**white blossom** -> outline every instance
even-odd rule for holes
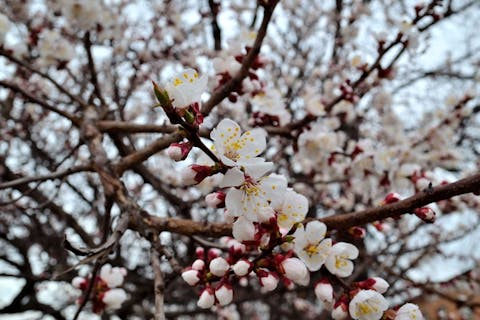
[[[308,201],[306,197],[292,190],[287,190],[283,198],[281,203],[274,208],[277,213],[277,222],[280,228],[283,228],[289,231],[295,223],[300,222],[304,220],[308,211]]]
[[[208,80],[206,75],[199,76],[197,72],[193,69],[186,69],[177,74],[169,81],[165,87],[169,97],[172,101],[172,105],[177,108],[182,108],[187,107],[193,103],[201,101],[201,95],[205,92]]]
[[[325,265],[329,272],[336,275],[340,277],[347,277],[351,275],[353,271],[354,264],[349,259],[356,259],[359,253],[358,249],[354,245],[347,243],[343,242],[339,242],[331,247],[330,254],[326,260]]]
[[[223,163],[228,166],[248,166],[249,162],[248,161],[264,152],[266,147],[266,134],[264,130],[259,128],[254,129],[241,134],[241,128],[237,123],[229,119],[223,119],[211,132],[210,136],[214,143],[214,148]]]
[[[249,261],[242,259],[238,261],[231,267],[236,275],[241,277],[247,275],[252,264]]]
[[[360,290],[351,301],[349,305],[349,311],[350,315],[353,319],[366,320],[379,320],[383,316],[383,312],[388,309],[388,303],[386,299],[378,292],[373,290]]]
[[[263,287],[265,291],[271,291],[275,290],[278,285],[279,279],[274,274],[270,273],[269,272],[266,276],[260,277],[259,278],[260,283],[262,287]]]
[[[332,244],[331,239],[324,239],[327,229],[324,223],[317,221],[313,221],[307,224],[305,229],[302,224],[294,233],[295,241],[295,248],[294,250],[297,255],[311,271],[318,271],[328,258]]]
[[[418,306],[414,304],[410,303],[407,303],[398,309],[395,317],[394,320],[423,320],[424,318]]]

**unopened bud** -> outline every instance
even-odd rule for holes
[[[326,279],[322,279],[316,284],[315,289],[315,294],[317,298],[321,301],[326,304],[327,307],[332,305],[333,303],[333,288],[330,282]]]
[[[200,280],[198,271],[193,269],[188,269],[190,270],[183,271],[181,277],[182,275],[183,280],[189,284],[191,286],[195,286]]]
[[[187,167],[183,170],[181,174],[182,176],[182,180],[185,185],[192,185],[197,184],[203,181],[204,179],[212,174],[212,169],[210,166],[193,164]]]
[[[243,259],[241,259],[232,266],[232,268],[234,272],[237,276],[244,276],[248,274],[251,267],[252,267],[252,263],[250,261]]]
[[[167,153],[170,158],[175,161],[180,161],[185,159],[188,155],[193,146],[192,143],[188,142],[184,142],[180,143],[172,143],[167,150]]]
[[[434,211],[429,207],[422,207],[414,210],[414,214],[425,222],[428,223],[433,223],[435,220],[436,215]]]
[[[213,208],[220,208],[224,206],[225,204],[225,199],[226,195],[225,193],[220,191],[221,192],[214,192],[209,194],[205,197],[205,201],[207,206]]]
[[[197,306],[204,309],[207,309],[212,307],[215,301],[215,297],[214,296],[213,291],[211,288],[207,288],[203,290],[197,302]]]
[[[233,299],[233,291],[231,286],[225,283],[215,290],[215,296],[221,306],[224,306],[230,303]]]
[[[400,200],[401,200],[401,196],[397,193],[394,192],[387,194],[383,201],[384,204],[389,204],[397,202]]]
[[[219,277],[223,277],[228,271],[230,269],[230,265],[229,264],[225,259],[221,257],[217,257],[211,261],[209,266],[210,272],[214,275]]]
[[[352,227],[348,230],[348,231],[350,235],[351,235],[355,238],[359,239],[363,239],[364,238],[366,234],[366,230],[364,228],[356,226]]]

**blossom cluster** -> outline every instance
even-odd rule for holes
[[[372,278],[353,284],[350,291],[337,296],[330,279],[341,279],[352,275],[354,268],[353,260],[359,256],[359,250],[352,244],[327,238],[327,226],[319,220],[304,223],[309,207],[307,198],[288,186],[287,176],[271,172],[275,165],[261,156],[267,150],[266,130],[256,128],[243,132],[239,124],[225,117],[210,133],[215,164],[211,166],[196,164],[188,166],[182,175],[186,184],[196,184],[211,175],[221,172],[223,176],[218,185],[219,189],[207,195],[204,202],[211,207],[224,209],[226,220],[233,222],[232,237],[222,240],[229,249],[225,257],[219,249],[197,249],[197,258],[182,274],[182,278],[191,286],[197,286],[201,288],[197,305],[201,308],[209,308],[216,304],[224,306],[232,302],[234,295],[233,283],[249,283],[255,279],[262,291],[273,291],[281,283],[290,290],[296,285],[307,286],[310,281],[310,272],[320,271],[328,276],[316,284],[315,291],[317,296],[331,312],[334,319],[344,319],[349,318],[365,320],[380,319],[389,306],[388,302],[382,295],[388,288],[387,282],[380,278]],[[194,76],[190,82],[187,76],[196,72],[188,70],[173,79],[173,86],[169,83],[158,99],[168,114],[171,103],[180,115],[184,116],[181,110],[187,106],[200,102],[200,94],[205,85]],[[167,152],[176,161],[185,159],[194,145],[190,142],[171,144]],[[420,319],[422,314],[403,306],[396,314],[396,319],[402,319],[402,314],[413,314]],[[399,200],[400,195],[390,194],[385,199],[385,205]],[[416,214],[427,220],[429,213],[429,208],[420,208]],[[350,231],[353,236],[362,237],[366,232],[358,227]]]
[[[124,301],[127,299],[127,295],[124,289],[118,287],[123,284],[127,272],[125,268],[121,267],[113,267],[109,264],[104,264],[100,270],[99,274],[92,280],[91,276],[87,277],[75,277],[72,281],[72,285],[85,293],[91,290],[88,297],[83,296],[77,300],[77,304],[82,304],[85,299],[90,300],[92,304],[92,311],[96,313],[101,313],[105,310],[112,310],[119,309]]]

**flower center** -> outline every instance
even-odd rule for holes
[[[310,257],[314,255],[319,253],[319,249],[317,245],[313,244],[308,244],[308,245],[303,248],[303,249],[309,256]]]

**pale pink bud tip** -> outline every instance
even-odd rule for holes
[[[230,268],[230,266],[227,261],[223,258],[221,257],[217,257],[211,261],[209,266],[210,272],[214,275],[219,277],[223,277],[227,272]]]
[[[436,215],[434,211],[429,207],[421,207],[423,208],[418,208],[414,210],[415,215],[427,223],[432,223],[435,221]]]
[[[203,290],[197,302],[197,306],[204,309],[207,309],[212,307],[215,301],[215,298],[213,294],[212,290],[213,289],[207,288]]]
[[[191,269],[183,272],[182,275],[181,275],[184,281],[191,286],[195,286],[200,280],[198,271],[193,269]]]

